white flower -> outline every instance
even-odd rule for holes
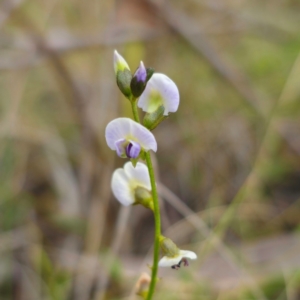
[[[116,150],[118,156],[123,157],[133,158],[137,158],[142,150],[146,151],[153,150],[155,153],[157,150],[157,143],[153,134],[146,128],[140,124],[128,118],[117,118],[109,123],[106,128],[105,133],[105,137],[108,145],[112,150]]]
[[[180,267],[182,263],[184,266],[188,266],[188,260],[186,259],[190,259],[194,260],[197,259],[197,255],[194,252],[186,250],[179,250],[179,253],[170,257],[169,256],[165,256],[160,259],[158,266],[163,267],[171,267],[175,269],[181,268]]]
[[[115,50],[114,53],[114,70],[116,75],[118,72],[119,71],[124,71],[124,69],[128,69],[130,72],[130,69],[125,59]]]
[[[168,115],[170,111],[171,112],[176,112],[178,108],[180,99],[178,89],[176,85],[170,78],[163,74],[155,73],[147,83],[146,87],[144,91],[140,97],[138,103],[138,107],[142,108],[146,113],[152,113],[158,109],[162,104],[164,107],[164,115]]]
[[[127,162],[124,167],[115,170],[112,176],[111,185],[112,191],[114,195],[121,204],[127,206],[135,203],[135,191],[137,187],[143,188],[151,192],[151,185],[147,166],[139,162],[137,164],[135,168],[133,167],[131,162]]]

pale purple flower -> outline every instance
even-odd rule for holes
[[[152,113],[158,109],[162,104],[164,107],[164,114],[165,116],[169,114],[169,112],[176,112],[178,108],[180,100],[179,93],[178,89],[176,85],[170,78],[163,74],[159,73],[155,73],[147,83],[146,87],[144,91],[140,97],[138,103],[138,107],[142,108],[146,113]]]
[[[130,70],[130,69],[126,61],[117,51],[116,49],[114,52],[114,70],[116,75],[118,72],[119,71],[124,71],[124,69],[126,69]]]
[[[157,144],[154,135],[146,128],[140,124],[128,118],[117,118],[109,123],[106,128],[105,133],[105,137],[108,145],[111,150],[116,150],[118,156],[125,158],[125,157],[132,158],[137,158],[142,150],[146,151],[153,150],[155,153],[157,150]]]
[[[112,191],[117,200],[123,205],[127,206],[135,203],[135,189],[139,187],[144,188],[149,191],[151,191],[151,185],[147,166],[139,162],[137,163],[136,167],[133,167],[131,162],[127,162],[124,166],[125,167],[115,170],[112,176],[111,185]]]

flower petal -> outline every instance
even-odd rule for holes
[[[164,115],[168,115],[169,112],[176,112],[178,108],[180,99],[178,89],[176,85],[170,78],[163,74],[159,73],[155,73],[148,82],[145,89],[143,93],[139,99],[138,106],[143,109],[143,111],[150,113],[154,112],[159,106],[163,105],[165,109]]]
[[[131,162],[127,162],[122,169],[121,167],[113,172],[111,183],[111,187],[114,195],[121,204],[127,206],[133,204],[135,201],[135,197],[134,192],[136,187],[142,187],[150,191],[151,189],[151,185],[147,166],[139,162],[137,164],[135,168],[133,166]]]
[[[126,144],[126,140],[124,139],[120,139],[115,142],[115,146],[117,154],[120,157],[126,157],[126,153],[125,149],[124,144]]]
[[[193,260],[198,258],[197,257],[196,253],[193,252],[188,250],[180,250],[180,256],[183,257],[188,258]]]
[[[129,141],[131,142],[127,145],[126,150],[126,156],[129,158],[137,158],[139,156],[141,149],[141,148],[140,144],[133,141]]]
[[[151,190],[151,186],[150,179],[147,166],[142,163],[138,162],[135,168],[133,167],[131,162],[127,162],[124,166],[124,170],[126,174],[130,179],[131,177],[131,182],[135,181],[136,182],[136,186],[140,186],[150,191]]]
[[[115,144],[118,140],[125,139],[128,141],[132,140],[140,144],[143,149],[147,151],[150,150],[157,151],[157,144],[154,135],[146,128],[140,124],[128,118],[117,118],[110,122],[107,126],[105,131],[105,135],[108,146],[113,150],[116,150],[116,144]]]
[[[158,264],[159,267],[170,267],[174,265],[176,265],[181,261],[182,257],[182,256],[179,255],[175,257],[171,257],[163,256],[160,260]]]
[[[124,169],[120,168],[115,170],[112,176],[111,185],[112,191],[115,197],[122,205],[127,206],[133,204],[135,201],[133,193],[129,183],[130,179],[127,175]]]

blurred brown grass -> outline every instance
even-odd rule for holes
[[[151,248],[153,240],[153,220],[151,214],[139,207],[121,208],[110,192],[110,178],[114,169],[123,165],[124,161],[118,158],[106,146],[103,132],[107,123],[117,116],[131,116],[130,105],[117,90],[112,65],[112,53],[115,48],[127,59],[133,71],[140,61],[171,77],[178,85],[181,96],[180,109],[154,131],[159,147],[155,158],[160,190],[164,232],[168,233],[177,243],[198,253],[200,259],[189,268],[180,271],[162,270],[157,299],[299,299],[299,259],[293,254],[298,252],[297,234],[299,226],[300,167],[299,114],[300,110],[299,1],[173,1],[138,0],[122,1],[47,1],[5,0],[0,5],[0,113],[1,117],[0,172],[0,206],[0,299],[81,299],[133,299],[133,283],[151,262]],[[272,239],[276,245],[268,248],[265,265],[252,261],[246,251],[250,242],[257,249]],[[291,246],[278,253],[271,250],[287,244]],[[231,281],[232,269],[239,276]],[[210,268],[216,271],[207,275]]]

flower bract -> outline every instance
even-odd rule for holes
[[[157,150],[157,143],[153,134],[146,128],[140,124],[128,118],[117,118],[109,123],[106,128],[105,133],[105,137],[108,145],[112,150],[116,150],[118,156],[120,157],[137,158],[142,150],[145,151],[153,150],[155,153]]]
[[[138,106],[148,113],[152,113],[157,110],[160,106],[164,106],[164,115],[168,115],[170,111],[171,112],[176,112],[178,108],[180,100],[179,93],[178,89],[175,83],[167,76],[163,74],[159,73],[154,73],[150,79],[147,83],[146,87],[139,99]]]
[[[112,176],[111,185],[112,191],[114,195],[120,203],[126,206],[136,203],[135,196],[135,190],[138,188],[143,188],[149,191],[151,190],[151,185],[147,166],[142,163],[138,162],[135,168],[132,166],[131,162],[127,162],[123,167],[115,170]]]

